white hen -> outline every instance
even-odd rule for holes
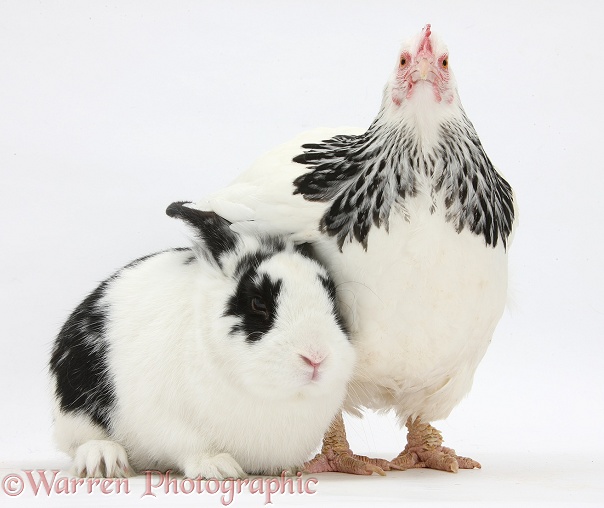
[[[312,242],[337,282],[338,294],[359,357],[358,364],[345,409],[395,410],[400,422],[409,428],[407,447],[392,463],[350,455],[340,417],[325,440],[323,451],[306,468],[313,472],[332,470],[369,474],[382,468],[430,467],[452,471],[480,466],[476,461],[457,456],[453,450],[443,447],[441,435],[428,422],[445,418],[470,389],[476,369],[485,352],[504,309],[507,289],[507,253],[515,219],[513,190],[493,167],[462,107],[445,45],[427,27],[400,49],[395,68],[385,88],[380,111],[366,132],[321,129],[309,132],[263,156],[233,184],[197,206],[212,209],[242,228],[249,224],[275,232],[294,234],[298,240]]]

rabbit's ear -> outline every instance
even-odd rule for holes
[[[189,202],[174,202],[165,210],[168,216],[181,219],[193,228],[197,237],[209,260],[214,261],[221,267],[220,258],[224,253],[235,250],[239,238],[237,234],[230,229],[230,222],[213,212],[200,210],[186,206]]]

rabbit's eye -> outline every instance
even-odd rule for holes
[[[268,317],[268,309],[266,304],[262,298],[260,297],[254,297],[251,301],[251,305],[252,311],[258,314],[261,314],[267,317]]]

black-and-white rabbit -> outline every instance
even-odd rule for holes
[[[309,249],[282,238],[239,235],[230,230],[228,222],[213,213],[188,208],[185,203],[174,203],[167,210],[168,215],[182,219],[194,228],[197,237],[193,248],[164,251],[132,262],[105,281],[76,308],[58,335],[49,363],[56,401],[54,434],[60,447],[74,458],[74,473],[81,476],[122,476],[149,469],[175,469],[192,478],[233,478],[251,474],[275,474],[300,467],[320,444],[324,433],[340,408],[354,367],[355,353],[345,331],[336,305],[335,287],[328,274]]]

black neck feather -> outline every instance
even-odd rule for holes
[[[444,202],[446,220],[459,232],[467,228],[473,233],[484,237],[486,245],[494,247],[501,241],[506,248],[514,218],[513,196],[511,186],[498,174],[485,152],[471,123],[462,111],[461,119],[440,124],[437,144],[431,147],[423,147],[413,127],[382,123],[380,115],[365,133],[358,135],[339,135],[315,144],[304,144],[302,153],[292,160],[307,166],[311,170],[294,180],[295,192],[310,201],[331,202],[320,223],[320,230],[336,237],[341,250],[346,241],[357,241],[367,248],[369,230],[374,226],[388,228],[388,220],[395,204],[408,221],[412,220],[407,210],[408,201],[416,195],[419,177],[426,176],[431,183],[432,214],[440,201]]]

